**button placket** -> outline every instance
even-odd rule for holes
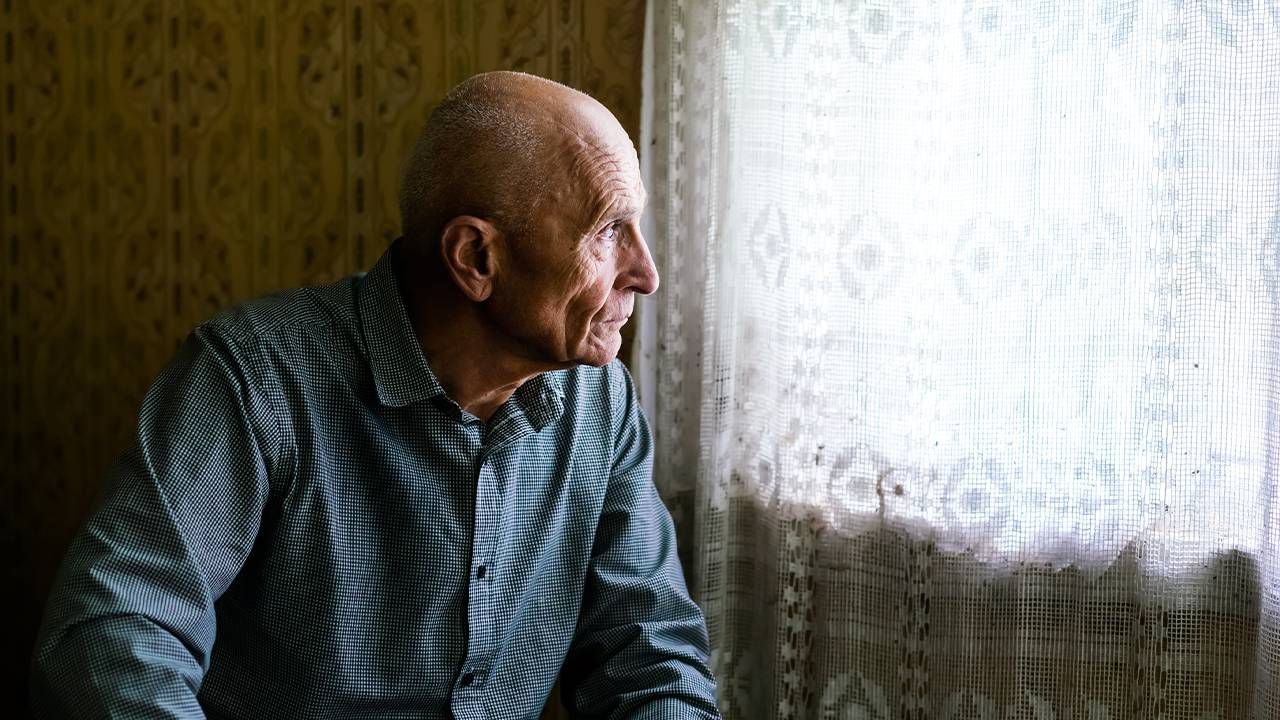
[[[471,572],[468,582],[468,654],[455,685],[460,696],[475,698],[487,680],[491,658],[501,631],[499,620],[505,614],[496,607],[492,594],[498,586],[493,582],[506,492],[502,475],[505,469],[507,483],[520,466],[518,443],[534,431],[524,413],[506,409],[506,415],[501,411],[490,426],[481,428],[481,443],[477,473],[473,528]]]
[[[501,507],[501,497],[490,453],[482,449],[480,466],[477,474],[473,548],[473,569],[468,585],[468,657],[457,686],[464,689],[477,689],[484,683],[485,665],[492,652],[491,644],[493,619],[491,612],[490,583],[488,579],[491,569],[487,560],[493,555]]]

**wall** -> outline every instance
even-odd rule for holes
[[[4,44],[0,75],[0,239],[4,260],[0,265],[0,403],[4,444],[0,451],[0,528],[10,612],[0,628],[0,698],[23,695],[28,657],[44,596],[69,537],[82,520],[110,462],[125,447],[143,391],[191,327],[227,305],[274,289],[324,281],[370,266],[397,232],[396,181],[407,147],[432,107],[451,85],[477,71],[500,68],[520,69],[566,82],[599,97],[637,136],[643,0],[114,0],[1,0],[0,31]]]

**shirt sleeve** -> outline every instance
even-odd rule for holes
[[[94,717],[185,718],[204,717],[196,696],[208,666],[216,628],[214,604],[238,573],[254,543],[268,495],[267,455],[263,450],[279,433],[267,399],[255,386],[231,345],[206,326],[194,332],[147,394],[140,412],[136,440],[115,466],[98,505],[71,544],[49,597],[32,664],[32,705],[37,717]]]
[[[619,363],[613,369],[621,381],[610,384],[614,399],[615,452],[610,485],[603,504],[586,578],[582,614],[562,675],[562,700],[572,716],[586,718],[718,718],[713,677],[708,667],[708,641],[703,613],[688,595],[677,554],[672,520],[651,482],[653,442],[629,376]]]

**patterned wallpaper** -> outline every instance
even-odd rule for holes
[[[28,654],[46,589],[70,535],[82,520],[111,460],[125,447],[144,390],[191,327],[227,305],[274,289],[332,279],[369,266],[397,233],[396,182],[407,148],[433,106],[449,87],[478,70],[519,69],[563,81],[599,97],[637,136],[644,0],[0,0],[3,56],[0,66],[0,232],[5,260],[0,264],[0,402],[4,407],[0,520],[11,612],[0,633],[0,697],[22,697]]]

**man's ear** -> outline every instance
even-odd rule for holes
[[[481,302],[489,298],[492,293],[498,259],[497,246],[500,240],[500,233],[494,225],[483,219],[474,216],[462,215],[447,222],[442,230],[440,247],[443,266],[459,289],[473,302]]]

